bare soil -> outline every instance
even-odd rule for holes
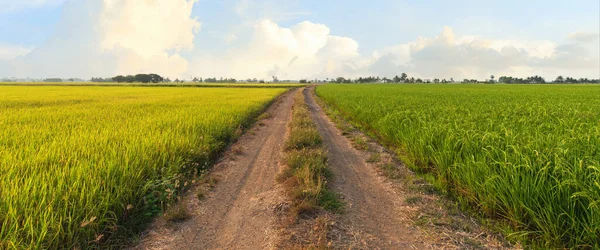
[[[276,177],[282,168],[279,160],[291,114],[294,94],[297,90],[283,95],[267,111],[270,117],[259,122],[244,135],[226,152],[224,157],[215,165],[207,178],[213,187],[212,191],[206,191],[206,185],[198,185],[183,198],[182,202],[187,208],[190,218],[183,222],[175,224],[168,222],[164,217],[157,219],[134,249],[273,249],[278,235],[277,206],[283,202],[283,194],[276,182]],[[198,193],[203,194],[204,198],[198,198]]]

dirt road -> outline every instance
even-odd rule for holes
[[[290,120],[294,95],[300,90],[295,90],[283,95],[267,111],[271,117],[256,124],[232,146],[218,164],[212,168],[208,180],[219,180],[203,199],[197,199],[198,190],[191,190],[181,203],[189,211],[191,218],[183,222],[173,224],[160,217],[133,249],[275,249],[287,235],[305,235],[297,232],[283,230],[281,224],[281,207],[288,202],[281,186],[275,180],[283,167],[280,162]],[[331,228],[327,236],[328,247],[334,249],[453,249],[490,248],[499,249],[508,248],[467,216],[457,212],[450,215],[435,196],[406,190],[405,183],[391,181],[377,172],[373,163],[368,163],[369,154],[355,149],[349,140],[335,126],[317,104],[311,88],[305,88],[304,96],[314,122],[328,151],[329,167],[334,176],[329,185],[330,189],[341,196],[345,204],[344,213],[327,217]],[[379,144],[371,142],[370,148],[376,148],[390,160],[392,155]],[[423,222],[417,228],[414,218]],[[316,225],[310,225],[302,230],[311,230]],[[418,202],[406,203],[411,197]]]
[[[363,156],[357,151],[328,118],[315,101],[310,89],[306,89],[304,94],[315,123],[328,150],[329,166],[334,175],[331,185],[332,190],[342,195],[346,205],[345,212],[340,218],[340,223],[346,226],[355,239],[352,248],[375,249],[422,249],[427,247],[419,231],[406,217],[399,208],[403,207],[401,195],[395,194],[393,190],[375,170],[367,165]]]
[[[234,144],[223,159],[213,168],[210,178],[218,179],[218,183],[205,199],[200,202],[193,190],[183,200],[192,218],[176,226],[168,226],[166,222],[158,220],[141,242],[135,249],[273,249],[277,235],[275,208],[283,199],[282,191],[277,188],[276,177],[281,168],[279,160],[291,114],[294,93],[300,90],[295,90],[280,97],[278,101],[267,110],[271,117],[261,122],[251,129]]]

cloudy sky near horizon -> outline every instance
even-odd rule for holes
[[[486,0],[447,1],[443,0],[377,0],[371,1],[347,0],[117,0],[0,0],[0,77],[75,77],[86,78],[152,72],[174,78],[207,77],[261,78],[268,79],[274,75],[281,79],[330,78],[340,76],[353,77],[374,75],[390,77],[405,72],[412,76],[424,78],[488,78],[491,74],[519,76],[541,75],[551,80],[560,74],[575,77],[600,78],[600,0]]]

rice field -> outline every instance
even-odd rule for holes
[[[514,85],[346,85],[330,84],[317,87],[318,96],[363,130],[367,131],[397,150],[398,155],[414,170],[424,175],[441,190],[459,199],[461,204],[488,218],[493,218],[507,225],[506,232],[511,239],[522,241],[529,245],[545,248],[600,248],[600,86]]]
[[[287,90],[283,88],[162,88],[145,87],[48,87],[0,86],[0,196],[0,249],[68,249],[93,247],[131,231],[153,216],[162,213],[162,209],[189,185],[187,181],[201,170],[233,139],[241,134],[241,128],[251,123],[275,97]]]
[[[306,86],[306,84],[282,82],[276,83],[246,83],[242,82],[236,83],[212,83],[198,82],[200,83],[189,82],[173,83],[175,82],[165,83],[128,83],[124,82],[120,83],[114,82],[69,82],[0,82],[0,86],[125,86],[148,87],[201,87],[210,88],[223,87],[246,88],[290,88]]]

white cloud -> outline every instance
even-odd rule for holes
[[[448,78],[452,77],[456,79],[469,78],[485,79],[492,75],[510,75],[522,77],[537,74],[547,77],[554,77],[558,75],[569,75],[596,78],[600,77],[598,50],[598,44],[588,44],[589,39],[585,39],[587,43],[580,42],[561,44],[556,44],[549,41],[531,41],[497,40],[486,39],[476,36],[457,36],[450,27],[446,27],[439,36],[432,38],[420,37],[413,42],[398,45],[375,52],[366,72],[390,77],[401,72],[406,72],[417,77],[432,78]]]
[[[359,45],[353,38],[334,36],[326,25],[305,21],[288,28],[282,27],[270,20],[264,20],[253,27],[252,35],[249,39],[238,38],[238,41],[248,41],[239,43],[223,52],[200,56],[191,61],[191,74],[206,77],[228,77],[243,78],[256,77],[269,79],[273,74],[282,79],[322,78],[339,76],[352,77],[374,75],[391,77],[405,72],[414,77],[429,78],[452,78],[456,79],[471,78],[485,79],[492,75],[508,75],[524,77],[536,74],[551,78],[557,75],[598,78],[600,74],[598,67],[598,54],[593,44],[574,42],[559,44],[545,40],[495,40],[473,35],[458,36],[450,27],[445,27],[437,37],[419,37],[411,42],[395,45],[377,50],[368,56],[359,55]]]
[[[101,13],[99,21],[103,39],[101,46],[104,50],[111,50],[117,47],[134,50],[139,56],[150,57],[169,49],[173,49],[177,51],[184,49],[193,50],[193,44],[194,34],[200,29],[200,24],[196,19],[190,19],[192,8],[196,0],[192,1],[181,0],[177,1],[169,0],[156,0],[152,1],[144,0],[104,0],[103,9]]]
[[[283,79],[293,79],[310,78],[332,73],[344,73],[345,63],[358,57],[358,43],[351,38],[332,36],[328,27],[324,25],[312,23],[307,21],[297,24],[290,28],[281,27],[273,21],[265,20],[253,26],[253,34],[246,44],[231,48],[224,52],[217,55],[207,55],[199,57],[192,61],[192,74],[208,77],[212,76],[219,77],[251,78],[256,77],[269,79],[272,75]]]
[[[587,32],[577,31],[579,32],[574,32],[570,34],[569,35],[569,39],[578,42],[592,42],[596,41],[600,38],[600,34],[597,32]]]
[[[21,45],[17,45],[5,44],[0,43],[0,61],[5,61],[14,59],[18,57],[26,55],[32,51],[34,49],[31,47],[25,47]]]
[[[243,23],[231,30],[224,29],[217,32],[218,38],[227,45],[219,50],[202,49],[203,53],[185,53],[195,55],[185,59],[180,52],[194,50],[194,39],[201,26],[200,22],[190,16],[196,0],[82,0],[69,2],[64,6],[62,19],[58,25],[56,34],[44,44],[35,49],[14,46],[0,45],[0,59],[11,60],[0,66],[0,76],[33,77],[74,77],[111,76],[117,74],[133,74],[141,72],[152,72],[171,77],[187,77],[191,75],[203,77],[266,78],[277,75],[280,79],[329,78],[340,76],[351,77],[374,75],[392,77],[406,71],[410,76],[425,78],[472,78],[485,79],[491,75],[509,75],[523,77],[536,74],[550,78],[559,75],[594,78],[600,78],[598,33],[580,31],[571,34],[561,43],[544,40],[507,40],[491,39],[475,35],[456,34],[451,28],[445,27],[437,37],[418,37],[413,41],[382,48],[365,55],[359,54],[359,43],[350,37],[334,36],[328,26],[307,21],[288,27],[282,27],[273,19],[254,19],[258,16],[269,16],[268,13],[289,13],[292,8],[284,6],[272,7],[274,0],[261,3],[251,0],[240,1],[234,8]]]
[[[9,73],[17,77],[72,77],[111,76],[117,74],[132,74],[146,72],[152,72],[168,76],[176,77],[188,72],[188,62],[178,54],[179,50],[193,50],[193,41],[196,33],[200,27],[200,23],[191,17],[192,8],[196,0],[82,0],[69,2],[64,6],[63,13],[56,32],[47,43],[34,50],[26,56],[9,62],[7,66],[0,68],[8,71],[0,72],[0,76]]]

